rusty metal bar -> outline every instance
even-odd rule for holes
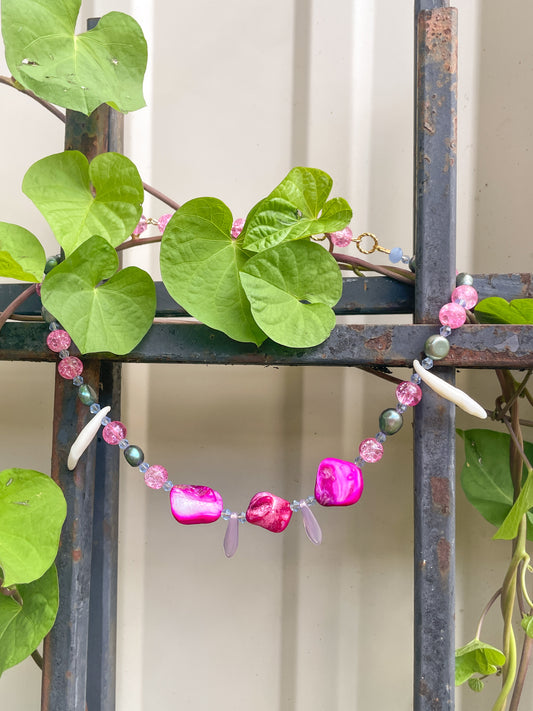
[[[414,634],[413,707],[415,711],[434,711],[454,709],[455,527],[455,454],[454,407],[425,387],[423,399],[414,414]],[[438,324],[438,311],[451,293],[455,272],[457,26],[457,12],[443,3],[416,1],[416,21],[415,184],[415,250],[417,270],[415,293],[415,323]],[[439,375],[450,382],[455,378],[453,368],[438,367]]]

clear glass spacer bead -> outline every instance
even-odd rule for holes
[[[150,467],[150,465],[146,462],[145,461],[141,463],[138,468],[141,473],[144,474]]]
[[[79,387],[83,384],[84,380],[82,376],[81,375],[77,375],[72,381],[75,386]]]
[[[434,363],[433,359],[426,357],[421,361],[421,365],[427,370],[429,370],[433,367]]]
[[[439,330],[440,335],[446,338],[452,333],[452,330],[450,326],[446,325],[447,326],[441,326],[440,331]]]
[[[91,413],[92,414],[96,414],[100,409],[100,405],[97,403],[92,403],[89,409]]]
[[[375,436],[375,439],[382,444],[386,441],[387,437],[387,435],[383,432],[379,431]]]
[[[172,489],[174,485],[172,481],[168,480],[160,487],[166,492],[168,492]]]
[[[65,349],[64,349],[59,352],[59,358],[63,359],[69,357],[69,351]]]
[[[407,406],[403,404],[399,403],[398,404],[396,407],[396,411],[401,414],[405,413],[406,409],[407,411]]]
[[[57,322],[56,321],[52,321],[49,325],[49,330],[52,331],[58,330],[60,328],[60,324]]]
[[[365,461],[365,460],[361,458],[363,457],[357,456],[354,462],[359,468],[363,467],[366,462]]]
[[[104,427],[111,422],[111,418],[110,418],[106,416],[106,417],[103,418],[101,422],[102,426],[104,426]]]
[[[118,445],[121,450],[125,450],[129,445],[129,441],[125,438],[118,443]]]
[[[421,381],[421,380],[420,376],[416,373],[413,373],[410,378],[411,382],[416,383],[414,384],[420,385]]]

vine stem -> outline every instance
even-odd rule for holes
[[[502,593],[502,588],[500,587],[493,595],[488,602],[482,612],[476,629],[475,635],[475,639],[480,639],[481,633],[481,629],[486,616],[492,606],[498,598]]]
[[[332,255],[336,260],[338,262],[365,269],[365,270],[377,272],[406,284],[413,284],[415,277],[405,270],[395,270],[379,265],[375,265],[358,258],[343,254],[333,252]]]
[[[38,667],[42,670],[43,668],[43,658],[39,652],[38,650],[34,650],[31,654],[31,656],[34,660]]]
[[[37,284],[33,284],[26,289],[9,304],[4,311],[0,313],[0,330],[16,309],[36,291]]]
[[[174,210],[178,210],[181,206],[179,204],[163,193],[147,183],[143,182],[143,186],[144,190],[152,195],[162,202],[166,204]]]
[[[516,434],[508,417],[504,416],[502,419],[502,421],[506,426],[515,445],[517,451],[520,455],[524,463],[530,472],[533,468],[526,455],[522,445]]]
[[[13,78],[0,75],[0,83],[11,87],[33,99],[64,123],[66,122],[66,118],[65,114],[52,104],[40,98],[33,92],[18,85]]]
[[[162,238],[162,235],[156,235],[156,236],[144,238],[137,238],[139,237],[129,239],[119,245],[115,248],[117,252],[125,250],[133,247],[140,246],[148,244],[161,242]]]

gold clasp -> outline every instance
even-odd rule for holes
[[[358,250],[363,254],[371,254],[376,251],[382,252],[390,255],[390,250],[379,245],[378,238],[372,233],[365,232],[353,239],[356,245]],[[365,237],[367,237],[372,240],[371,248],[367,249],[361,246],[361,243]]]

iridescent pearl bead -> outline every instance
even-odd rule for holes
[[[383,445],[374,438],[367,438],[360,443],[359,449],[359,453],[363,460],[369,463],[374,463],[380,460],[383,454]]]
[[[470,274],[464,273],[459,273],[456,277],[456,285],[458,286],[465,285],[472,286],[474,281],[472,276]]]
[[[352,231],[348,226],[342,230],[332,233],[328,233],[329,237],[334,245],[338,247],[346,247],[350,245],[352,241],[353,237]]]
[[[93,388],[86,384],[82,384],[78,391],[78,397],[83,404],[89,406],[96,402],[97,398],[96,394]]]
[[[356,464],[333,458],[327,458],[320,462],[317,473],[314,494],[317,502],[324,506],[346,506],[351,505],[358,501],[362,493],[364,484],[361,470]]]
[[[381,431],[387,435],[392,435],[398,432],[401,428],[403,424],[403,416],[395,409],[389,408],[382,412],[379,417],[379,426]]]
[[[57,329],[49,333],[47,337],[47,344],[50,349],[54,352],[58,353],[61,351],[69,348],[71,344],[71,339],[69,335],[65,330],[61,329]]]
[[[459,303],[460,300],[464,301],[466,309],[471,309],[477,304],[478,298],[478,294],[476,290],[473,286],[467,285],[460,285],[455,288],[452,293],[451,298],[454,303]]]
[[[396,397],[401,404],[412,407],[417,405],[420,401],[422,397],[422,390],[416,383],[408,381],[404,381],[397,386],[396,391]],[[418,377],[420,381],[419,375]]]
[[[118,421],[113,421],[104,427],[102,434],[103,438],[108,444],[113,445],[117,445],[122,440],[126,437],[127,431],[125,426],[122,422]]]
[[[129,445],[124,451],[123,453],[126,460],[130,465],[134,467],[138,467],[144,460],[144,454],[141,448],[135,445]]]
[[[223,502],[222,498],[218,492],[206,486],[188,485],[190,486],[173,486],[170,492],[170,504],[172,514],[177,521],[183,524],[197,524],[214,522],[220,518],[223,508]],[[163,490],[168,483],[164,482]]]
[[[168,479],[168,473],[165,467],[158,465],[152,465],[145,473],[144,478],[146,485],[153,489],[160,489],[163,485]]]
[[[429,337],[426,341],[424,347],[425,354],[434,360],[440,360],[448,355],[450,348],[449,341],[443,336],[435,334]]]
[[[246,512],[246,520],[250,523],[264,528],[273,532],[282,532],[288,525],[292,515],[290,502],[275,495],[268,492],[258,492],[251,500]]]
[[[452,302],[451,302],[444,305],[439,312],[439,320],[442,325],[446,325],[453,329],[458,328],[464,324],[466,320],[466,310],[461,306]]]
[[[58,364],[58,371],[62,378],[73,380],[72,379],[79,375],[83,372],[83,364],[77,357],[73,356],[69,356],[61,360]]]

